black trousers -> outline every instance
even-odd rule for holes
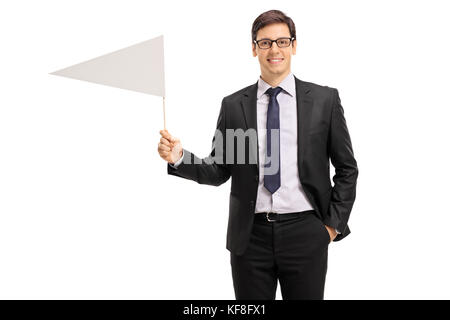
[[[270,222],[265,219],[265,214],[256,214],[249,245],[243,255],[238,256],[232,253],[230,258],[235,295],[237,300],[248,299],[275,300],[278,279],[279,281],[283,300],[299,299],[322,300],[324,296],[324,290],[327,267],[328,247],[331,239],[323,222],[311,211],[305,211],[293,217],[274,222]]]

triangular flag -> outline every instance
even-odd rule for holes
[[[110,53],[98,57],[51,73],[52,74],[120,88],[165,97],[164,56],[164,48],[163,35]]]

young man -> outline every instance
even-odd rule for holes
[[[232,178],[227,236],[227,248],[230,252],[231,266],[236,299],[275,299],[277,284],[279,280],[283,299],[323,299],[325,281],[327,269],[328,245],[345,237],[351,232],[347,224],[355,198],[358,170],[337,89],[298,80],[291,72],[291,58],[296,52],[296,35],[294,22],[281,11],[272,10],[259,15],[252,25],[252,46],[253,56],[258,57],[261,75],[257,82],[224,98],[217,124],[217,131],[226,141],[221,144],[217,135],[213,140],[213,150],[207,158],[201,159],[182,147],[179,139],[173,137],[166,131],[162,131],[158,151],[161,157],[168,162],[168,173],[204,184],[219,185]],[[257,140],[245,145],[245,163],[234,161],[236,148],[234,144],[236,135],[228,136],[229,130],[236,131],[256,132]],[[329,160],[335,167],[334,186],[330,185]],[[250,163],[252,148],[256,150],[257,162]]]

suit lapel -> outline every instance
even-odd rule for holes
[[[297,129],[298,149],[297,153],[299,174],[301,178],[301,169],[306,152],[308,135],[311,119],[313,104],[313,100],[308,94],[310,90],[309,86],[304,82],[296,78],[295,77],[296,88],[297,110]]]
[[[257,159],[257,164],[255,167],[258,173],[259,171],[259,144],[257,130],[257,95],[258,81],[253,85],[248,87],[246,91],[244,91],[241,102],[241,106],[244,116],[246,126],[246,130],[250,129],[254,129],[256,133],[257,142],[256,151],[254,148],[250,148],[250,152],[256,152],[257,155],[253,154],[254,158],[252,159]]]
[[[298,150],[297,155],[299,174],[302,166],[307,146],[307,141],[311,118],[313,105],[313,100],[309,95],[310,88],[306,83],[298,79],[294,76],[295,80],[297,105],[297,130]],[[244,116],[246,126],[246,130],[251,128],[257,131],[257,93],[258,81],[255,84],[249,87],[244,91],[241,102],[241,106]],[[256,169],[259,173],[259,142],[257,139],[257,149],[251,151],[256,151],[257,164]]]

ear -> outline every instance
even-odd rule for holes
[[[253,41],[252,43],[252,53],[253,57],[256,57],[257,55],[256,49],[256,45]]]
[[[292,43],[292,55],[295,55],[296,53],[297,45],[297,41],[295,38]]]

